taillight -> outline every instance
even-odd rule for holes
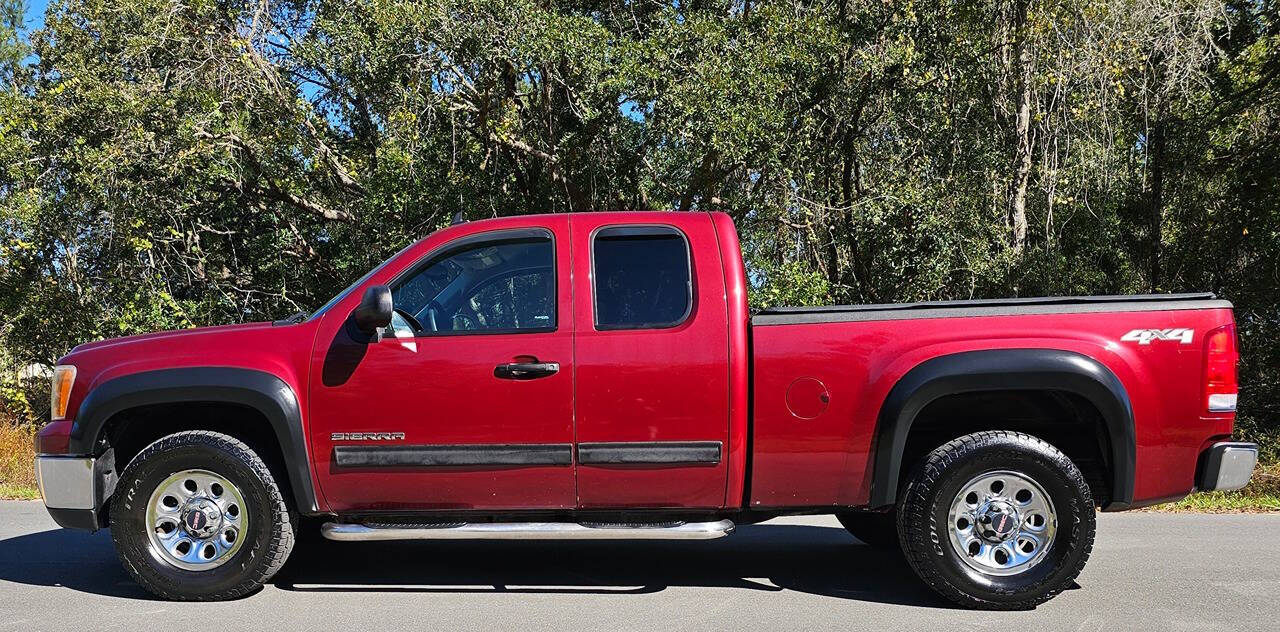
[[[1210,331],[1206,337],[1204,367],[1204,391],[1207,411],[1211,413],[1221,413],[1232,412],[1236,410],[1238,388],[1236,367],[1238,358],[1234,325],[1227,325]]]

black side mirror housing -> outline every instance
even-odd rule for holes
[[[391,321],[393,309],[392,293],[387,285],[376,285],[368,288],[365,292],[360,303],[352,313],[353,320],[357,328],[364,333],[371,335],[375,334],[379,328],[388,326]]]

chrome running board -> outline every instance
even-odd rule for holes
[[[720,538],[732,533],[736,526],[730,519],[712,522],[666,523],[651,525],[636,524],[523,522],[519,523],[451,523],[439,525],[423,524],[415,525],[334,523],[322,524],[321,531],[325,538],[338,541],[433,540],[464,539],[551,540],[704,540]]]

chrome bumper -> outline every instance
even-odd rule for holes
[[[1256,444],[1235,442],[1221,442],[1215,444],[1201,455],[1197,486],[1201,491],[1227,491],[1239,489],[1248,484],[1256,465],[1258,456],[1258,448]]]
[[[94,531],[102,526],[99,511],[105,500],[114,490],[115,478],[113,452],[109,450],[98,458],[80,456],[42,455],[36,457],[34,465],[37,483],[47,511],[57,524],[62,527]]]
[[[46,507],[52,509],[95,509],[98,499],[94,469],[95,459],[86,457],[37,456],[35,460],[35,471],[38,486]]]

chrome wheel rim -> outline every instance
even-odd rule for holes
[[[221,475],[202,469],[189,469],[171,475],[158,485],[151,495],[147,505],[146,526],[152,547],[158,555],[174,566],[188,570],[199,571],[215,568],[231,559],[242,545],[249,521],[243,496],[237,486]]]
[[[1017,472],[1002,470],[980,474],[961,487],[950,506],[948,530],[952,547],[958,557],[971,568],[987,575],[1008,576],[1025,572],[1040,563],[1052,548],[1057,528],[1057,520],[1053,502],[1041,485],[1027,475]]]

